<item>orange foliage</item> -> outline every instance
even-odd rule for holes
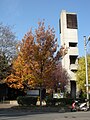
[[[11,87],[19,89],[24,89],[24,87],[28,85],[32,85],[32,83],[34,87],[34,81],[33,83],[34,80],[34,76],[33,78],[32,73],[28,65],[26,64],[25,63],[23,59],[19,54],[18,57],[14,62],[13,60],[13,69],[12,74],[7,77],[5,81],[6,81],[7,84]]]
[[[24,84],[25,85],[32,87],[37,86],[41,86],[39,85],[46,87],[52,87],[53,83],[53,80],[51,79],[51,75],[56,68],[56,64],[57,64],[61,56],[61,51],[58,51],[57,53],[57,47],[58,47],[57,43],[57,39],[55,37],[55,32],[53,28],[51,30],[50,25],[47,30],[45,29],[44,22],[39,22],[38,29],[36,29],[34,34],[33,35],[32,30],[26,34],[22,40],[22,41],[19,45],[20,51],[19,51],[17,59],[14,61],[13,62],[13,73],[9,76],[7,77],[6,81],[11,87],[20,88],[24,88]]]

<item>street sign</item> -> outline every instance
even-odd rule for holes
[[[87,84],[84,85],[86,86],[90,86],[90,84],[85,85]]]

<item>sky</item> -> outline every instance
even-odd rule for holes
[[[37,26],[38,21],[43,21],[41,20],[45,19],[45,25],[47,26],[49,25],[54,28],[55,32],[56,38],[58,38],[58,43],[60,46],[60,37],[59,26],[59,22],[60,14],[62,10],[66,10],[68,12],[73,12],[77,14],[78,24],[78,40],[79,56],[84,56],[84,41],[83,36],[87,36],[85,37],[88,38],[90,34],[90,0],[0,0],[0,22],[1,22],[5,25],[15,26],[13,28],[13,33],[14,31],[16,35],[18,40],[22,40],[22,39],[26,33],[31,29],[29,28],[36,29],[37,27]],[[89,47],[87,46],[88,50],[90,46]]]

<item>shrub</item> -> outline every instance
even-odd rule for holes
[[[17,101],[19,105],[27,106],[30,105],[28,106],[32,105],[36,105],[37,99],[37,97],[25,96],[19,96],[17,99]]]
[[[74,99],[64,98],[59,98],[61,99],[53,98],[50,98],[46,99],[46,101],[47,106],[49,106],[54,105],[52,106],[58,105],[63,106],[67,105],[71,105],[73,100]]]

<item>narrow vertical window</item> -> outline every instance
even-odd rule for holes
[[[68,14],[66,15],[67,21],[67,28],[73,29],[77,29],[77,15],[72,14]]]

